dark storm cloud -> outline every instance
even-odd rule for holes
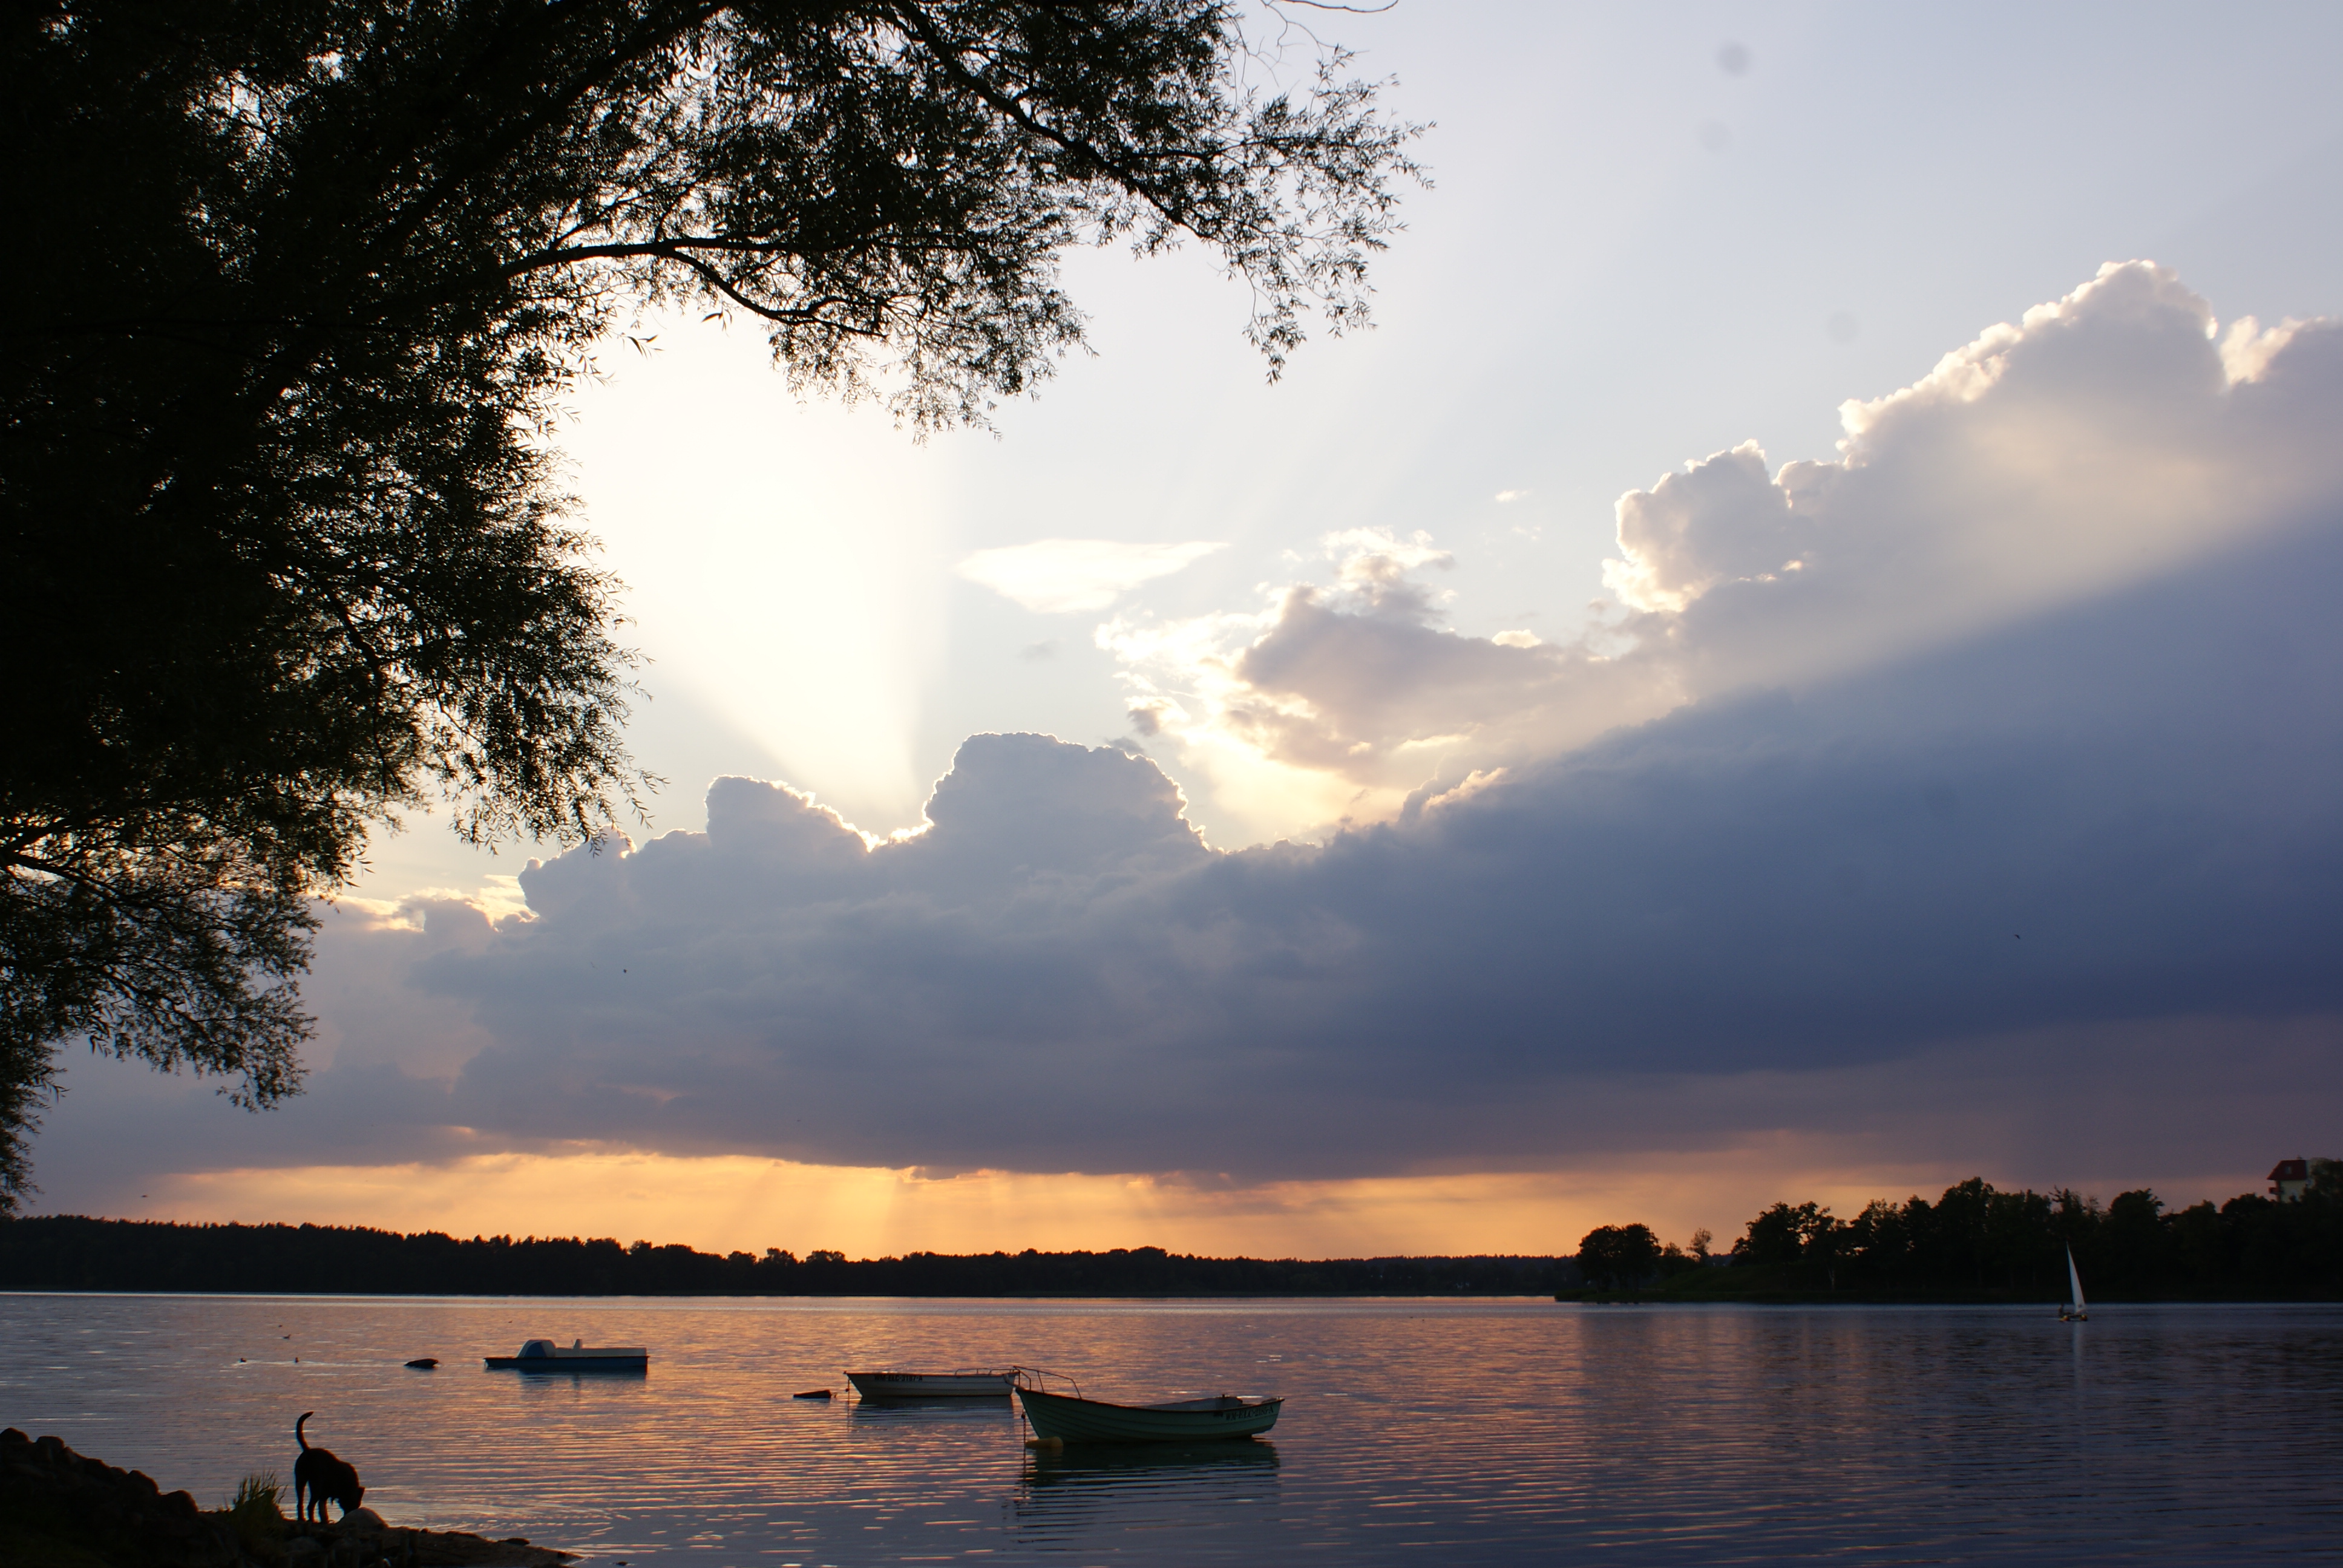
[[[1512,1163],[1604,1137],[1572,1108],[1595,1083],[1634,1074],[1732,1075],[1888,1062],[1985,1037],[2173,1019],[2282,1017],[2343,1010],[2343,734],[2342,531],[2322,525],[2190,573],[1854,680],[1700,706],[1557,761],[1436,797],[1404,820],[1309,847],[1210,853],[1185,824],[1172,784],[1146,759],[1021,735],[972,738],[939,789],[925,835],[875,847],[799,795],[743,779],[718,783],[706,834],[671,833],[630,853],[569,854],[523,877],[536,918],[416,960],[407,990],[468,1007],[488,1039],[453,1085],[457,1121],[524,1142],[581,1138],[863,1163],[960,1162],[1031,1169],[1208,1169],[1257,1175],[1353,1172],[1462,1159]]]
[[[1446,633],[1407,572],[1446,560],[1423,539],[1356,538],[1337,594],[1290,593],[1251,647],[1182,667],[1225,682],[1212,718],[1142,693],[1132,723],[1150,737],[1202,724],[1391,790],[1432,735],[1488,739],[1464,784],[1418,789],[1396,820],[1307,845],[1208,849],[1172,782],[1145,757],[1012,734],[968,740],[914,837],[873,842],[803,794],[744,778],[716,783],[705,829],[529,866],[527,918],[495,921],[461,901],[336,916],[312,986],[331,1060],[305,1101],[265,1121],[154,1122],[150,1158],[178,1166],[391,1161],[588,1142],[865,1164],[1296,1176],[1563,1166],[1782,1133],[1865,1144],[1871,1161],[2007,1134],[2004,1168],[2060,1180],[2044,1148],[2120,1166],[2189,1126],[2304,1128],[2343,1105],[2343,334],[2331,324],[2230,327],[2163,270],[2132,264],[1979,338],[1906,391],[1850,408],[1845,461],[1768,470],[1754,447],[1719,455],[1624,501],[1614,581],[1639,641],[1618,655]]]

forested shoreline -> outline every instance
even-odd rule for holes
[[[1309,1261],[1199,1257],[1148,1247],[1088,1251],[907,1255],[850,1261],[836,1251],[706,1253],[680,1244],[622,1243],[614,1239],[472,1237],[304,1224],[194,1224],[54,1216],[0,1221],[0,1290],[359,1294],[498,1295],[982,1296],[1544,1295],[1577,1283],[1575,1266],[1562,1257],[1425,1257]]]
[[[1583,1240],[1577,1257],[1588,1292],[1644,1292],[1679,1299],[1835,1297],[1854,1300],[2056,1300],[2065,1295],[2069,1251],[2094,1300],[2288,1300],[2343,1298],[2343,1165],[2311,1160],[2304,1190],[2286,1200],[2252,1193],[2173,1209],[2148,1189],[2124,1191],[2107,1203],[2072,1191],[2003,1191],[1976,1177],[1947,1188],[1938,1199],[1875,1200],[1852,1218],[1840,1219],[1817,1203],[1775,1203],[1752,1219],[1727,1253],[1712,1255],[1704,1231],[1685,1245],[1664,1244],[1643,1224],[1600,1227]]]
[[[308,1224],[176,1223],[55,1215],[0,1220],[0,1290],[426,1295],[1076,1297],[1621,1294],[1674,1300],[2050,1301],[2063,1296],[2070,1249],[2095,1300],[2343,1300],[2343,1167],[2318,1161],[2302,1193],[2287,1201],[2254,1194],[2175,1209],[2144,1188],[2104,1202],[2070,1191],[2002,1191],[1975,1177],[1931,1200],[1875,1201],[1846,1220],[1815,1202],[1772,1204],[1753,1218],[1727,1251],[1713,1251],[1708,1231],[1664,1245],[1644,1223],[1598,1226],[1573,1254],[1281,1260],[1177,1254],[1157,1248],[892,1256],[852,1261],[835,1251],[718,1253],[617,1239],[477,1237]]]

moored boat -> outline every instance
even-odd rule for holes
[[[846,1372],[845,1376],[864,1398],[910,1400],[984,1398],[1007,1398],[1017,1376],[1013,1370],[966,1369],[945,1372],[916,1372],[895,1371]]]
[[[573,1342],[573,1347],[562,1348],[547,1339],[533,1339],[526,1342],[516,1356],[483,1358],[488,1369],[530,1372],[647,1372],[648,1350],[642,1347],[584,1347],[581,1340]]]
[[[1277,1422],[1282,1398],[1247,1399],[1231,1395],[1139,1405],[1124,1405],[1061,1394],[1021,1384],[1016,1393],[1039,1439],[1063,1442],[1186,1442],[1251,1437],[1269,1431]]]

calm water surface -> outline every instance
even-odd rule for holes
[[[1298,1557],[1331,1563],[2185,1562],[2343,1559],[2343,1309],[2113,1307],[2070,1329],[2042,1309],[1611,1309],[1510,1302],[1228,1301],[1203,1302],[420,1299],[0,1295],[0,1421],[149,1473],[216,1506],[247,1471],[290,1472],[293,1417],[314,1408],[310,1435],[358,1464],[372,1504],[393,1523],[530,1537],[605,1564],[849,1564],[941,1562],[1168,1564]],[[1031,1452],[1007,1402],[960,1409],[792,1401],[796,1390],[843,1386],[842,1366],[1010,1363],[1069,1372],[1095,1398],[1276,1392],[1290,1401],[1270,1440],[1184,1449]],[[537,1336],[652,1347],[647,1377],[530,1376],[485,1372],[478,1359]]]

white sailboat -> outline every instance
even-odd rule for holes
[[[2071,1303],[2059,1311],[2059,1321],[2077,1322],[2087,1321],[2087,1304],[2070,1245],[2066,1250],[2071,1292]]]

